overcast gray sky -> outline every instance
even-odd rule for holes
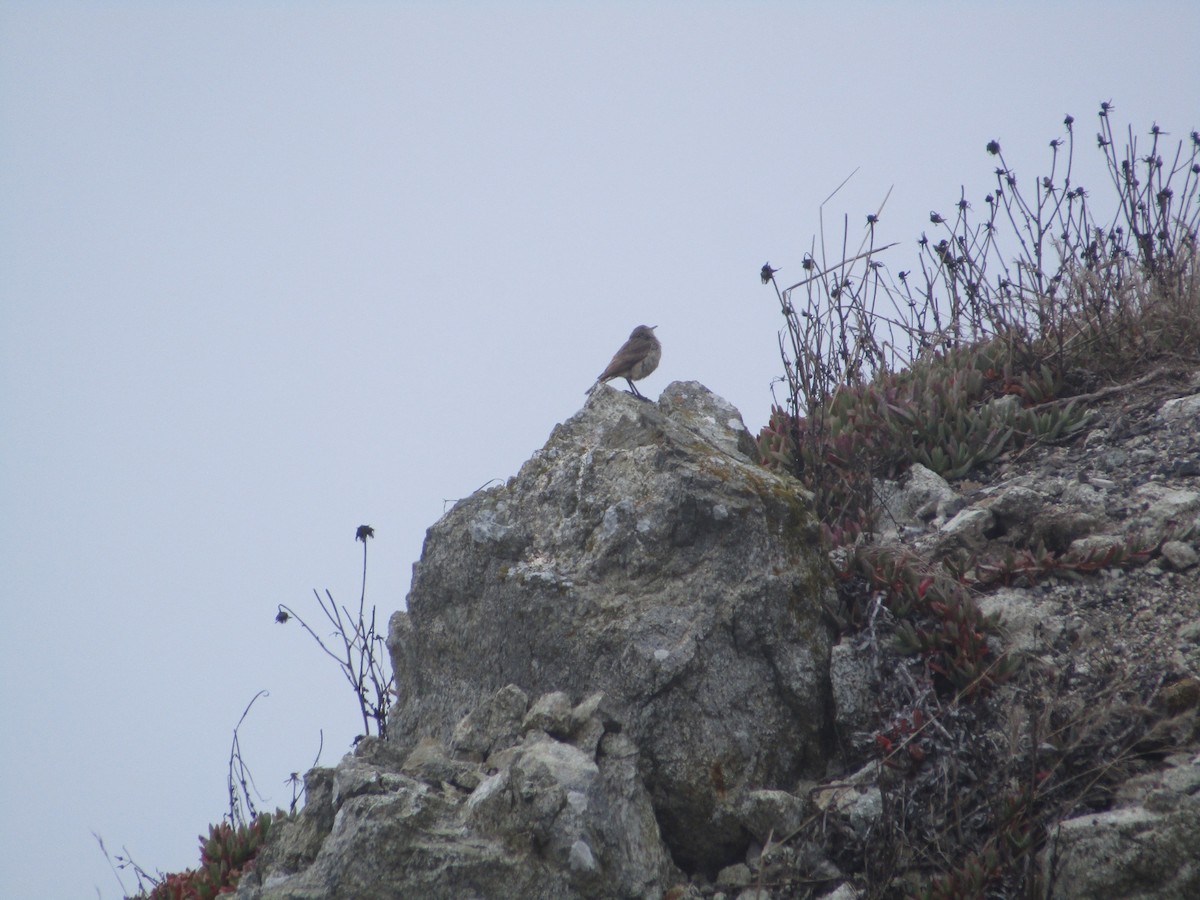
[[[1155,121],[1180,138],[1200,125],[1200,4],[1040,3],[603,3],[7,3],[0,3],[0,570],[3,574],[0,895],[21,899],[122,896],[90,832],[154,870],[195,866],[197,835],[226,811],[225,778],[232,728],[254,693],[267,688],[240,732],[243,752],[269,808],[288,803],[287,774],[310,766],[324,730],[323,763],[334,764],[359,730],[355,702],[336,669],[297,628],[272,622],[279,601],[315,617],[311,588],[330,588],[346,604],[356,599],[361,558],[355,527],[373,524],[368,595],[385,617],[402,606],[424,533],[450,501],[514,472],[585,399],[584,392],[635,324],[657,325],[665,354],[642,390],[655,396],[669,381],[697,379],[738,406],[753,431],[767,420],[777,363],[777,301],[756,275],[765,260],[796,275],[823,201],[854,168],[858,175],[824,210],[827,230],[848,213],[853,240],[893,184],[880,236],[905,242],[887,259],[909,269],[930,209],[950,210],[963,184],[978,207],[992,180],[985,142],[997,137],[1020,175],[1042,175],[1065,112],[1080,120],[1080,182],[1102,194],[1092,133],[1101,99],[1144,134]]]

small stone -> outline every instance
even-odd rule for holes
[[[582,840],[576,840],[570,850],[568,860],[570,868],[575,871],[591,872],[597,870],[597,864],[593,854],[587,843]]]
[[[1100,558],[1110,551],[1123,547],[1125,542],[1121,536],[1109,534],[1094,534],[1071,541],[1068,551],[1071,557],[1078,560],[1093,558]]]
[[[1124,450],[1111,450],[1101,458],[1101,463],[1105,469],[1110,471],[1123,468],[1127,463],[1129,456]]]
[[[995,497],[990,504],[990,508],[994,515],[1011,524],[1026,522],[1032,518],[1041,508],[1044,504],[1045,500],[1042,494],[1029,488],[1020,486],[1014,486],[1004,491]]]
[[[737,814],[746,828],[758,841],[779,840],[797,830],[803,822],[807,806],[803,799],[793,794],[781,790],[757,789],[747,791],[740,800],[737,809]],[[748,856],[747,862],[754,861]]]
[[[752,874],[748,866],[743,863],[738,863],[720,870],[717,877],[717,886],[727,888],[741,888],[750,885]]]
[[[1171,568],[1177,571],[1183,571],[1190,568],[1200,562],[1200,557],[1192,546],[1188,542],[1174,540],[1165,542],[1161,549],[1162,557]]]
[[[955,538],[964,545],[969,547],[982,546],[986,540],[985,535],[994,526],[994,517],[991,511],[985,508],[973,507],[961,511],[942,527],[943,536]]]

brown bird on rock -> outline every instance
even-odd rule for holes
[[[625,378],[633,395],[641,399],[647,399],[638,391],[633,382],[649,375],[656,369],[661,357],[661,344],[653,333],[656,326],[640,325],[634,329],[626,343],[619,349],[597,381],[606,382],[619,377]]]

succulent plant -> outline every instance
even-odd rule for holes
[[[236,828],[226,821],[210,826],[208,837],[200,836],[200,864],[198,868],[168,875],[150,892],[148,900],[211,900],[219,896],[233,893],[244,873],[253,867],[255,859],[265,844],[271,825],[283,813],[261,813],[251,821]]]

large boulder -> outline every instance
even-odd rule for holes
[[[681,867],[710,871],[741,856],[749,839],[741,802],[747,791],[794,787],[800,777],[823,775],[829,735],[829,630],[821,615],[830,583],[807,493],[793,480],[776,476],[756,464],[754,446],[737,410],[696,383],[674,383],[655,404],[601,385],[581,412],[554,430],[548,442],[508,483],[462,500],[429,530],[414,576],[407,611],[392,616],[389,641],[399,699],[390,716],[390,740],[405,753],[424,739],[451,744],[455,726],[485,699],[510,683],[533,697],[559,691],[573,703],[603,691],[606,719],[632,743],[665,841]]]

